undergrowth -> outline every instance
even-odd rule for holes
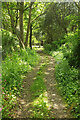
[[[69,60],[65,58],[63,52],[63,50],[59,49],[61,50],[57,51],[59,50],[52,52],[51,51],[52,57],[53,55],[56,61],[55,72],[56,79],[58,84],[59,90],[60,90],[62,95],[68,104],[68,111],[71,112],[74,118],[80,118],[80,107],[79,109],[80,101],[79,103],[80,99],[79,97],[80,93],[80,84],[78,74],[78,69],[73,67],[74,66],[70,66],[68,61]]]
[[[9,118],[13,112],[12,110],[14,110],[16,105],[17,105],[17,103],[16,99],[17,95],[20,95],[20,92],[23,88],[23,80],[25,76],[26,73],[31,70],[33,66],[34,66],[38,63],[39,57],[35,51],[28,49],[26,50],[22,49],[20,50],[15,52],[15,51],[10,54],[10,55],[8,54],[2,64],[2,77],[3,75],[2,80],[2,102],[3,100],[2,105],[3,105],[2,112],[2,116],[3,118],[7,118],[7,117]]]

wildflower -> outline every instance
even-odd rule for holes
[[[1,88],[4,89],[4,87]]]
[[[0,111],[2,111],[2,108],[0,108]]]
[[[1,73],[0,75],[1,77]]]
[[[0,80],[1,82],[1,78]]]
[[[6,80],[5,79],[5,81],[6,81]]]

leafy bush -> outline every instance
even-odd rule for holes
[[[22,90],[23,86],[23,82],[24,74],[28,72],[35,64],[37,64],[39,57],[36,53],[35,51],[29,49],[25,50],[21,49],[20,51],[13,52],[12,55],[7,55],[4,61],[3,60],[2,69],[3,73],[2,74],[3,78],[2,76],[2,91],[3,99],[2,97],[3,101],[3,110],[2,108],[3,117],[9,117],[10,114],[11,116],[11,112],[10,112],[12,108],[16,105],[16,95],[20,95],[20,91]]]
[[[69,34],[65,36],[65,39],[66,43],[62,45],[59,49],[60,50],[63,52],[64,58],[65,56],[68,60],[70,65],[76,67],[80,68],[78,67],[80,67],[80,54],[79,49],[80,47],[80,43],[78,39],[78,33],[76,32],[74,33],[69,33]]]
[[[69,64],[67,60],[63,60],[63,62],[59,63],[58,62],[55,69],[56,79],[57,81],[62,94],[67,102],[70,106],[74,106],[71,108],[72,107],[69,108],[72,112],[73,110],[74,116],[77,117],[75,118],[80,117],[79,110],[79,106],[78,108],[79,104],[79,98],[78,97],[80,93],[79,86],[80,88],[79,84],[78,75],[78,70],[74,68],[69,66]]]
[[[2,30],[2,42],[3,52],[2,56],[3,54],[3,58],[5,58],[7,53],[10,53],[15,49],[13,48],[17,49],[17,45],[19,44],[18,39],[17,37],[10,32],[3,29]]]
[[[63,45],[59,48],[59,51],[51,51],[50,54],[55,58],[56,62],[55,70],[55,74],[58,85],[59,88],[63,96],[67,102],[69,106],[69,112],[70,110],[73,114],[75,118],[80,118],[80,113],[79,104],[80,98],[79,100],[80,90],[80,81],[79,83],[80,77],[80,70],[77,70],[79,69],[72,67],[74,66],[70,66],[68,61],[70,60],[68,59],[66,59],[64,55],[65,55],[65,53],[69,52],[69,56],[70,54],[70,47],[65,46],[67,45],[67,43]],[[68,45],[70,45],[69,43]]]
[[[70,65],[72,66],[72,65],[79,68],[80,66],[80,50],[79,52],[80,47],[80,43],[77,41],[72,50],[72,53],[70,54],[69,61]]]
[[[45,51],[51,51],[51,44],[44,44],[44,47]]]
[[[61,44],[59,40],[55,40],[57,41],[53,41],[51,45],[52,49],[53,50],[57,50],[59,48],[60,44]]]

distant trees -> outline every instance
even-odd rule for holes
[[[36,25],[36,20],[40,20],[38,18],[44,14],[45,7],[44,9],[44,7],[45,3],[42,4],[38,3],[30,2],[32,3],[25,2],[27,3],[21,2],[12,3],[10,2],[6,2],[2,3],[3,19],[3,23],[2,21],[3,27],[3,29],[5,29],[13,33],[14,34],[16,34],[19,40],[19,44],[21,48],[22,47],[24,48],[28,46],[28,43],[30,43],[30,47],[32,48],[31,44],[32,40],[32,30],[33,26],[36,26],[34,25],[38,26]],[[42,8],[39,7],[43,6],[42,7]],[[29,38],[30,42],[28,40]]]
[[[72,17],[73,20],[74,16],[77,12],[77,11],[75,7],[74,3],[54,3],[52,4],[51,2],[51,6],[47,12],[45,16],[44,24],[43,33],[45,33],[46,39],[46,43],[51,44],[52,44],[53,41],[57,41],[63,37],[64,37],[64,34],[68,34],[67,33],[69,29],[69,26],[70,24],[72,15],[73,15],[73,19]],[[75,27],[73,24],[72,27]]]
[[[19,3],[19,2],[16,3],[12,2],[14,3],[8,2],[2,4],[3,6],[3,28],[13,33],[14,34],[16,34],[19,40],[20,46],[23,46],[23,41],[24,37],[23,32],[23,14],[24,6],[24,2]],[[7,18],[10,20],[5,22],[4,19],[7,19]]]
[[[45,43],[50,44],[54,47],[56,48],[58,47],[54,45],[56,44],[62,44],[61,41],[62,38],[63,40],[65,33],[66,35],[69,31],[73,31],[74,32],[77,28],[77,17],[74,16],[78,16],[78,12],[79,6],[77,3],[42,3],[30,2],[32,3],[26,2],[12,2],[14,3],[8,2],[4,2],[3,4],[2,2],[3,22],[2,20],[3,29],[5,29],[11,32],[17,36],[19,40],[19,45],[24,48],[28,46],[29,43],[29,47],[32,48],[32,44],[33,37],[38,41],[45,41]]]

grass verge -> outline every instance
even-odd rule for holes
[[[68,104],[68,111],[71,112],[74,118],[80,118],[80,115],[79,102],[80,104],[79,99],[80,101],[79,97],[80,91],[80,87],[78,75],[78,70],[72,66],[69,65],[68,61],[64,56],[62,52],[63,51],[56,51],[58,52],[54,51],[56,52],[52,52],[52,55],[55,59],[56,60],[55,73],[56,78],[59,90],[60,90],[63,97],[66,101]]]
[[[33,84],[32,85],[30,89],[31,89],[31,92],[33,100],[31,107],[30,106],[31,116],[33,118],[49,118],[49,115],[51,110],[50,105],[48,101],[47,93],[45,84],[44,79],[44,73],[47,63],[43,63],[40,67],[38,72],[37,73],[36,79],[35,79]]]
[[[39,59],[39,55],[33,50],[27,49],[28,50],[21,49],[21,50],[14,52],[16,51],[12,52],[12,54],[10,55],[8,54],[2,64],[2,77],[3,75],[2,80],[2,106],[3,104],[2,113],[2,117],[5,118],[10,118],[13,113],[14,110],[17,105],[17,101],[16,99],[18,94],[19,97],[20,93],[20,92],[23,88],[23,80],[27,72],[28,72],[38,63]]]

